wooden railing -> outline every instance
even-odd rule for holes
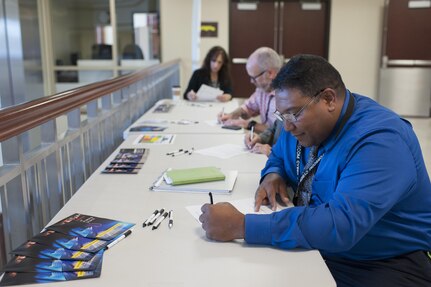
[[[123,131],[133,122],[160,99],[171,97],[171,86],[179,84],[179,59],[170,62],[150,67],[138,72],[28,102],[0,110],[0,139],[3,164],[0,168],[0,216],[2,220],[0,234],[0,267],[10,258],[9,252],[40,231],[72,196],[85,181],[116,148],[122,141]]]
[[[129,86],[141,80],[152,76],[159,71],[163,71],[173,65],[178,65],[180,61],[172,61],[170,62],[147,68],[147,69],[113,79],[92,84],[79,88],[54,95],[41,98],[11,107],[0,109],[0,142],[29,130],[43,123],[67,112],[75,108],[79,107],[103,96]]]

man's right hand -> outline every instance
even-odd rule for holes
[[[289,201],[287,192],[286,183],[280,175],[276,173],[270,173],[265,176],[263,180],[259,186],[255,194],[255,211],[259,211],[262,204],[265,205],[270,205],[271,209],[275,211],[277,207],[276,195],[278,194],[283,203],[287,205],[291,201]]]
[[[261,142],[261,138],[260,137],[257,133],[253,133],[253,137],[251,140],[250,135],[250,133],[246,133],[244,139],[245,144],[248,149],[253,149],[256,143],[260,143]]]
[[[221,112],[217,115],[217,118],[219,123],[223,123],[231,119],[232,119],[232,114],[228,114]]]

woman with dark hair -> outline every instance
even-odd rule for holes
[[[223,103],[232,99],[232,92],[229,63],[229,57],[224,49],[218,45],[209,50],[204,60],[202,67],[194,72],[190,80],[187,88],[184,94],[184,99],[193,101],[198,100],[196,93],[203,84],[222,90],[224,93],[216,98]]]

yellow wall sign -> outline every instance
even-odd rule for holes
[[[201,37],[217,37],[218,35],[218,22],[201,22],[201,28],[200,26],[201,33]]]

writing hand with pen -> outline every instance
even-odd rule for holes
[[[219,124],[220,123],[222,124],[226,121],[232,118],[232,114],[227,114],[224,112],[224,108],[223,107],[221,112],[217,114],[217,119]]]
[[[199,219],[202,224],[202,228],[205,230],[207,238],[218,241],[231,241],[237,239],[244,239],[244,228],[245,224],[244,221],[245,217],[243,213],[239,212],[234,206],[229,203],[224,202],[215,204],[212,204],[212,196],[210,193],[211,203],[209,204],[204,204],[201,208],[202,213],[199,218]]]
[[[246,146],[250,151],[250,152],[260,154],[264,154],[268,157],[271,152],[272,148],[269,144],[262,144],[261,142],[261,138],[257,133],[253,133],[251,137],[251,133],[247,133],[244,138],[244,142]]]

